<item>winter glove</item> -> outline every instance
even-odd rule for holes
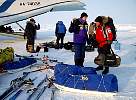
[[[111,40],[107,40],[107,44],[112,44],[112,41]]]

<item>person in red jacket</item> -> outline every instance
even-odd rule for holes
[[[103,25],[103,18],[100,16],[99,16],[95,19],[96,25],[96,40],[98,43],[98,53],[100,54],[104,54],[106,58],[106,55],[111,53],[110,50],[111,50],[111,46],[113,37],[113,35],[109,26],[107,25]],[[96,69],[97,71],[102,70],[103,70],[102,74],[107,74],[109,71],[109,66],[100,65],[102,66],[98,66]]]

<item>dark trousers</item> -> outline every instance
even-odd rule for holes
[[[30,51],[29,48],[30,44],[32,46],[31,51],[35,51],[34,50],[34,46],[35,40],[34,38],[27,38],[26,49],[28,51]]]
[[[99,55],[100,54],[104,54],[106,58],[106,55],[111,53],[110,49],[111,51],[111,44],[107,44],[109,45],[104,45],[103,47],[99,47],[98,50]],[[104,67],[108,69],[109,69],[109,66],[98,66],[103,68]]]
[[[75,60],[75,65],[79,66],[83,66],[85,55],[85,44],[74,44],[75,54],[74,58]]]
[[[57,37],[56,42],[58,47],[63,47],[64,41],[63,43],[65,34],[64,33],[60,33],[56,35],[58,36]],[[59,43],[60,39],[61,41],[61,46]]]

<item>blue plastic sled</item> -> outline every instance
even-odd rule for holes
[[[34,58],[25,58],[23,59],[22,59],[18,61],[8,62],[4,64],[3,63],[3,68],[6,70],[12,70],[26,67],[27,66],[31,65],[37,62],[38,61]]]

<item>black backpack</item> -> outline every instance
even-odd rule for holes
[[[110,27],[113,34],[113,41],[116,41],[116,37],[117,37],[116,33],[117,31],[114,24],[113,19],[110,17],[108,17],[102,16],[103,20],[103,24],[106,26],[107,25]]]
[[[72,33],[73,33],[73,32],[78,34],[80,30],[80,29],[79,25],[82,24],[79,20],[80,19],[73,19],[73,22],[72,20],[69,28],[69,32]]]

